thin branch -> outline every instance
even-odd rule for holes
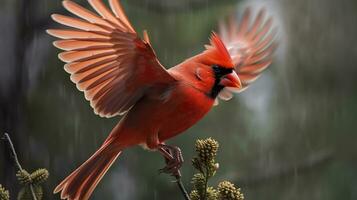
[[[183,184],[181,180],[181,176],[179,175],[177,175],[175,176],[177,184],[179,188],[185,199],[186,200],[191,200],[188,193]]]
[[[205,172],[207,173],[204,174],[205,180],[204,194],[204,198],[203,199],[205,200],[207,196],[208,181],[208,169],[206,166],[206,171]],[[206,165],[207,167],[207,162]]]
[[[11,157],[13,158],[16,168],[21,171],[22,169],[23,171],[23,169],[18,159],[17,154],[15,150],[14,146],[9,135],[10,134],[5,133],[3,137],[3,138],[6,142],[9,149],[11,153]],[[32,183],[30,184],[29,185],[31,192],[33,200],[37,200],[37,198],[34,191]]]
[[[15,165],[18,169],[19,170],[23,170],[23,169],[19,162],[16,151],[15,150],[14,146],[11,140],[9,135],[6,133],[5,133],[3,138],[6,142],[8,146],[8,147],[10,150],[11,155],[14,161]]]
[[[37,198],[35,194],[34,189],[32,184],[28,185],[30,186],[30,188],[33,200],[37,200]]]

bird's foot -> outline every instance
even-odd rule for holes
[[[160,153],[164,156],[166,164],[166,166],[158,171],[161,173],[165,173],[170,174],[175,177],[181,177],[180,169],[184,161],[183,158],[181,150],[177,147],[175,146],[171,146],[163,144],[161,144],[158,149]]]

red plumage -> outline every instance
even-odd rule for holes
[[[109,10],[101,0],[87,0],[97,13],[92,12],[69,0],[65,0],[62,5],[78,18],[55,14],[51,17],[57,22],[73,29],[51,29],[46,32],[62,40],[53,42],[55,46],[65,51],[59,54],[59,58],[66,63],[65,70],[71,74],[71,79],[76,85],[79,90],[84,92],[85,97],[93,108],[95,113],[103,117],[110,117],[118,115],[124,115],[120,121],[97,152],[58,185],[54,192],[61,192],[61,199],[78,200],[87,200],[105,173],[124,149],[139,144],[144,145],[153,150],[160,150],[165,141],[181,133],[192,126],[206,114],[213,106],[216,98],[229,99],[232,95],[229,91],[240,91],[248,86],[270,63],[274,45],[272,34],[266,37],[271,25],[269,19],[265,24],[263,19],[264,11],[259,13],[250,29],[249,25],[250,15],[248,10],[238,29],[232,19],[229,26],[222,23],[220,27],[221,40],[219,36],[213,32],[210,39],[210,43],[203,52],[168,70],[161,65],[150,43],[148,34],[144,30],[144,40],[140,39],[125,14],[118,0],[109,0]]]
[[[206,56],[210,59],[212,59],[212,62],[217,63],[221,63],[219,64],[223,67],[229,68],[233,68],[234,66],[233,62],[229,53],[224,44],[218,35],[214,32],[212,32],[210,39],[210,45],[207,45],[205,46],[207,50],[206,49],[205,56]]]

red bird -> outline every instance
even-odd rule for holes
[[[232,97],[232,91],[240,92],[259,76],[259,74],[271,64],[273,51],[275,46],[274,35],[271,31],[272,20],[264,20],[264,10],[260,11],[251,26],[250,23],[250,10],[246,11],[239,27],[233,17],[228,25],[220,23],[220,36],[215,33],[211,34],[210,43],[203,52],[184,61],[180,64],[167,70],[161,65],[150,43],[148,35],[144,30],[143,39],[139,37],[126,16],[118,0],[109,0],[109,10],[101,0],[87,0],[97,13],[92,12],[69,0],[64,0],[63,7],[79,18],[56,14],[52,15],[52,20],[75,29],[53,29],[46,31],[51,35],[61,39],[54,42],[54,46],[65,51],[59,54],[59,59],[67,63],[64,67],[79,90],[84,91],[85,97],[93,108],[95,113],[102,117],[112,117],[118,115],[124,115],[100,148],[84,163],[59,184],[55,189],[55,193],[61,192],[61,199],[78,200],[87,200],[103,176],[123,150],[135,145],[142,145],[149,149],[158,151],[165,157],[167,164],[163,171],[176,175],[183,161],[179,148],[163,144],[165,141],[181,133],[192,126],[208,112],[219,98],[227,100]]]

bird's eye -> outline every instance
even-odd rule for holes
[[[221,65],[213,65],[212,67],[214,72],[217,77],[221,77],[232,72],[233,70],[233,69],[220,66]]]

